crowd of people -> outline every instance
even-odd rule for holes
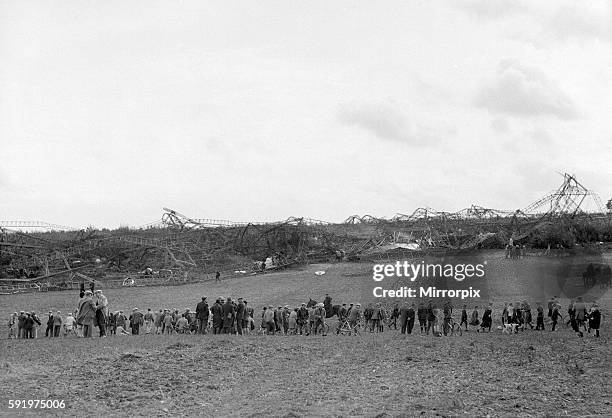
[[[295,335],[326,335],[329,330],[328,318],[337,317],[332,333],[383,332],[387,329],[399,330],[403,334],[412,334],[417,320],[420,334],[439,336],[447,335],[456,324],[467,331],[492,332],[494,313],[492,302],[485,306],[481,316],[478,305],[469,310],[467,305],[462,306],[459,323],[454,322],[453,307],[449,302],[438,306],[432,301],[417,304],[399,303],[388,309],[380,303],[368,304],[363,311],[360,303],[333,305],[331,296],[327,295],[324,302],[318,303],[311,300],[296,307],[265,305],[258,314],[244,298],[219,297],[210,306],[206,297],[202,297],[194,311],[188,308],[182,312],[177,308],[141,311],[135,307],[129,313],[122,310],[110,311],[108,300],[101,289],[91,290],[82,289],[76,311],[64,315],[59,311],[49,311],[46,324],[45,337],[54,338],[71,336],[90,338],[97,326],[99,337],[110,335],[170,334],[234,334],[245,335],[253,333]],[[553,297],[547,303],[547,316],[551,331],[557,331],[562,320],[581,337],[587,332],[593,331],[596,337],[600,336],[601,315],[597,303],[587,304],[580,297],[569,304],[566,318],[561,313],[562,308],[558,298]],[[502,324],[496,328],[506,332],[516,333],[529,329],[537,331],[545,331],[545,307],[538,302],[535,309],[535,327],[531,304],[524,302],[505,303],[499,318]],[[27,339],[38,337],[38,328],[43,324],[35,312],[14,312],[8,320],[9,338]]]

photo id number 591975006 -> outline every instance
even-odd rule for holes
[[[19,409],[17,408],[26,409],[65,409],[65,400],[60,400],[55,399],[53,400],[49,399],[45,400],[35,399],[22,399],[12,400],[12,399],[8,401],[8,405],[9,409]]]

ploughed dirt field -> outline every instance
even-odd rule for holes
[[[376,416],[612,416],[612,353],[609,336],[610,291],[585,294],[585,298],[597,298],[604,314],[601,339],[587,334],[582,340],[564,325],[558,332],[551,332],[547,318],[545,332],[527,331],[510,336],[496,329],[489,335],[470,331],[459,337],[434,337],[417,334],[405,336],[394,330],[358,336],[278,336],[148,335],[85,339],[73,338],[22,340],[0,340],[0,415],[13,416],[17,412],[8,408],[10,399],[53,399],[65,401],[65,410],[19,410],[24,414],[143,416]],[[368,289],[373,287],[371,263],[310,265],[299,269],[183,286],[115,289],[105,290],[112,310],[131,311],[131,307],[193,309],[203,295],[213,300],[220,295],[246,298],[255,309],[257,320],[264,304],[296,306],[310,297],[320,301],[328,292],[337,304],[368,300]],[[494,329],[498,324],[503,302],[527,300],[534,306],[560,289],[545,283],[538,260],[507,260],[498,254],[490,254],[486,300],[467,300],[468,307],[494,302]],[[79,296],[71,292],[53,292],[0,297],[0,314],[3,319],[16,310],[35,310],[45,322],[45,312],[74,310]],[[565,317],[568,299],[561,298]],[[530,278],[537,269],[538,279]],[[318,277],[314,271],[327,271]]]

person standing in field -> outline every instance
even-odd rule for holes
[[[290,312],[288,320],[288,334],[290,335],[294,335],[296,334],[297,322],[297,316],[298,308],[295,308]]]
[[[139,335],[140,327],[143,323],[144,322],[143,315],[139,310],[138,308],[134,308],[132,314],[129,318],[133,336],[134,335]]]
[[[324,319],[325,321],[326,312],[323,304],[319,303],[314,310],[314,328],[313,335],[316,335],[318,327],[321,326],[321,332],[323,336],[326,336],[325,324]]]
[[[218,271],[216,271],[215,276],[215,280],[216,282],[220,282],[220,272]]]
[[[152,332],[154,320],[154,316],[150,308],[149,307],[147,312],[144,316],[145,334],[149,334]]]
[[[532,323],[532,316],[531,307],[527,301],[525,301],[523,307],[524,315],[524,319],[525,329],[527,325],[533,330],[534,327]]]
[[[17,337],[16,331],[17,323],[17,319],[18,315],[15,311],[9,318],[7,325],[8,325],[8,339],[16,339]]]
[[[298,311],[297,318],[297,330],[300,335],[308,335],[308,322],[309,314],[306,303],[302,303]]]
[[[407,312],[407,333],[410,334],[412,333],[415,322],[415,305],[416,304],[412,303],[409,308]]]
[[[433,326],[438,324],[437,323],[437,319],[439,315],[436,315],[435,311],[436,307],[434,306],[432,301],[430,300],[428,303],[426,310],[427,314],[427,325],[426,332],[428,336],[431,329],[432,333],[433,331]]]
[[[509,316],[508,303],[506,302],[505,301],[501,316],[502,327],[504,327],[508,322]],[[467,324],[467,317],[466,319],[466,326]]]
[[[545,330],[544,323],[544,310],[541,303],[538,302],[537,305],[536,312],[537,310],[536,325],[536,331],[539,330]]]
[[[589,328],[588,331],[590,334],[591,329],[595,330],[595,337],[598,338],[600,337],[600,332],[601,314],[598,305],[594,304],[591,309],[591,311],[588,317]]]
[[[401,308],[399,308],[398,314],[400,330],[401,334],[406,334],[407,327],[408,307],[408,303],[404,302]]]
[[[242,297],[238,298],[238,303],[236,307],[236,315],[235,313],[236,319],[235,318],[236,327],[236,331],[238,335],[242,335],[243,333],[243,321],[245,313],[245,306]]]
[[[548,302],[548,317],[552,319],[552,315],[555,304],[555,298],[553,297],[551,297]]]
[[[25,338],[24,335],[24,331],[25,321],[27,317],[27,316],[24,311],[20,311],[20,313],[18,317],[17,318],[17,331],[18,329],[17,337],[18,339]]]
[[[427,330],[427,310],[423,302],[420,302],[417,311],[417,315],[420,327],[420,333],[422,334],[426,332]]]
[[[254,327],[253,322],[254,322],[253,318],[254,312],[253,308],[249,306],[247,301],[245,300],[244,299],[245,311],[243,322],[243,332],[248,335]]]
[[[213,334],[219,334],[222,332],[223,324],[223,308],[220,297],[216,301],[211,310],[213,318]]]
[[[95,304],[96,308],[96,322],[99,328],[99,337],[106,337],[106,324],[108,313],[108,301],[105,295],[103,295],[101,289],[95,289],[95,296],[93,300]]]
[[[231,297],[228,297],[226,303],[222,307],[223,321],[223,325],[222,334],[231,334],[232,327],[235,317],[235,309],[232,303]]]
[[[578,297],[574,305],[574,311],[576,322],[579,329],[582,326],[586,332],[586,323],[585,325],[587,310],[586,303],[584,303],[582,297]]]
[[[59,337],[60,335],[63,320],[61,316],[61,312],[57,311],[55,315],[53,317],[53,337]]]
[[[356,335],[358,332],[356,328],[358,325],[361,319],[361,305],[358,303],[351,308],[349,313],[348,314],[348,320],[351,330],[351,334],[354,329]]]
[[[285,335],[288,333],[289,325],[289,318],[290,312],[289,307],[290,306],[286,305],[283,310],[282,313],[282,321],[283,331]]]
[[[154,321],[155,333],[156,335],[164,333],[163,332],[162,326],[163,312],[161,308],[155,315],[154,317]]]
[[[53,337],[53,330],[54,326],[53,313],[52,311],[49,311],[48,315],[47,326],[45,333],[45,337]]]
[[[489,332],[491,332],[492,322],[492,305],[490,302],[489,305],[486,307],[482,317],[481,330],[484,332],[486,328]]]
[[[274,319],[274,309],[271,304],[266,310],[265,306],[262,315],[262,328],[264,328],[268,335],[274,335],[276,330],[276,325]]]
[[[468,329],[468,321],[467,306],[468,305],[464,304],[462,310],[461,315],[460,328],[463,324],[465,327],[466,332]]]
[[[26,317],[23,328],[23,338],[27,339],[34,338],[33,332],[34,322],[30,313],[26,311]]]
[[[201,302],[198,303],[196,307],[196,316],[198,327],[197,334],[206,334],[207,327],[209,314],[209,310],[208,305],[206,301],[207,297],[202,297]]]
[[[174,330],[173,318],[169,310],[166,310],[163,321],[164,327],[164,331],[162,331],[166,334],[171,334],[175,331]]]
[[[274,310],[274,314],[276,327],[276,332],[281,334],[285,333],[283,331],[282,306],[278,306],[278,308]]]
[[[556,329],[557,324],[558,320],[562,320],[562,316],[560,313],[560,305],[556,303],[553,307],[552,316],[551,314],[552,323],[552,327],[551,331],[554,332]]]
[[[42,324],[35,312],[31,312],[31,316],[34,322],[32,329],[33,336],[30,338],[37,338],[37,333],[38,329]]]
[[[475,306],[473,311],[472,312],[470,321],[469,325],[472,326],[478,327],[480,324],[479,314],[478,310],[478,306]]]
[[[92,338],[93,328],[96,316],[96,307],[93,301],[93,294],[90,290],[84,291],[84,296],[81,300],[79,304],[77,318],[77,322],[83,326],[83,337],[88,338]]]
[[[399,317],[399,308],[397,303],[395,303],[392,312],[390,316],[389,329],[390,330],[392,326],[393,326],[396,331],[397,329],[397,320]]]
[[[371,330],[372,328],[372,324],[371,322],[374,309],[371,303],[369,303],[365,308],[363,313],[365,321],[365,328]]]

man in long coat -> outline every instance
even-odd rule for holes
[[[227,334],[231,333],[233,322],[235,318],[235,309],[233,305],[230,297],[228,297],[226,302],[223,306],[222,312],[223,316],[223,329],[222,333]]]

